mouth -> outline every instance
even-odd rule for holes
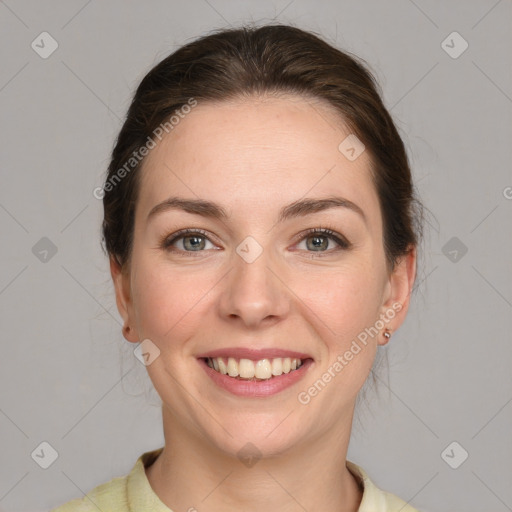
[[[252,381],[267,381],[274,378],[297,371],[310,358],[280,357],[255,360],[246,358],[224,357],[205,357],[201,358],[209,368],[222,375],[225,375],[237,380]]]
[[[298,370],[307,362],[312,362],[313,358],[306,353],[277,348],[260,348],[233,347],[213,350],[196,356],[201,360],[211,369],[219,374],[241,380],[269,380]]]
[[[239,397],[254,398],[270,397],[294,386],[306,376],[314,364],[314,359],[307,354],[278,349],[259,350],[238,348],[222,349],[199,355],[197,360],[212,382],[219,388]]]

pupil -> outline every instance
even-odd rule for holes
[[[326,239],[325,237],[321,237],[315,236],[311,238],[313,248],[321,248],[325,249],[326,247]]]
[[[204,245],[204,241],[201,237],[191,236],[192,237],[187,237],[185,240],[185,246],[187,246],[187,240],[189,245],[187,248],[191,248],[192,250],[196,250]],[[203,241],[203,244],[201,244],[201,241]]]

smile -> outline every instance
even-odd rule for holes
[[[314,363],[312,358],[282,357],[255,359],[228,357],[224,356],[213,357],[205,356],[196,359],[216,387],[232,395],[249,398],[263,398],[275,395],[296,384],[305,377]]]
[[[204,359],[207,365],[218,373],[242,380],[267,380],[296,370],[302,366],[303,362],[301,359],[288,357],[282,358],[262,359],[255,361],[244,358],[239,359],[232,357],[225,358],[221,357],[209,357]]]

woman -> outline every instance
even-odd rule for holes
[[[95,192],[104,202],[103,232],[125,339],[138,345],[138,352],[162,401],[165,447],[142,454],[129,474],[99,486],[85,496],[54,510],[179,511],[332,510],[350,512],[414,511],[403,500],[376,487],[362,468],[346,459],[357,395],[371,371],[378,347],[386,344],[405,319],[415,278],[420,216],[404,146],[367,70],[354,58],[335,49],[311,33],[283,25],[220,31],[186,45],[155,66],[140,83],[114,148],[105,186]]]

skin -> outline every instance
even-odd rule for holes
[[[164,504],[176,511],[194,508],[212,511],[357,511],[363,493],[345,465],[356,397],[372,367],[377,347],[387,342],[381,331],[305,406],[296,398],[323,375],[364,329],[371,326],[397,302],[403,306],[386,325],[393,333],[405,319],[415,275],[416,255],[414,248],[390,272],[384,255],[382,221],[377,194],[370,177],[370,157],[366,150],[352,163],[337,148],[349,133],[339,116],[325,103],[291,95],[240,99],[228,102],[198,104],[149,154],[143,166],[140,193],[136,208],[132,261],[122,269],[111,258],[111,269],[119,312],[130,329],[125,339],[135,343],[149,338],[161,353],[146,369],[162,400],[165,451],[146,471],[151,486]],[[301,381],[274,396],[263,398],[237,397],[217,387],[197,362],[197,356],[212,349],[230,347],[283,348],[308,353],[315,361]],[[302,198],[324,198],[334,195],[349,199],[362,209],[366,218],[347,208],[333,208],[277,223],[279,209]],[[220,221],[174,208],[146,220],[150,209],[171,196],[215,201],[227,211],[228,218]],[[173,250],[160,247],[160,240],[184,228],[204,229],[209,235],[202,251],[191,251],[189,238],[175,241]],[[301,240],[295,238],[309,228],[328,227],[351,242],[348,249],[340,248],[334,240],[321,238],[323,250],[315,250],[311,234]],[[238,245],[250,234],[264,250],[254,262],[248,263],[235,252]],[[249,441],[258,448],[262,458],[250,468],[242,464],[236,453]]]

